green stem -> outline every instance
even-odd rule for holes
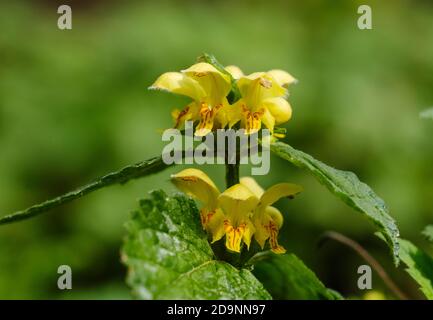
[[[236,164],[227,164],[226,162],[226,187],[228,188],[239,183],[239,164],[237,161]]]
[[[151,174],[159,172],[169,167],[171,165],[167,165],[163,162],[162,157],[157,157],[125,167],[118,171],[110,173],[102,177],[91,183],[58,197],[33,206],[21,211],[16,212],[12,214],[0,217],[0,225],[6,224],[23,220],[36,216],[54,208],[84,196],[99,189],[112,185],[119,184],[123,184],[133,179],[137,179]]]
[[[226,188],[229,188],[234,185],[239,184],[240,157],[240,153],[237,151],[236,152],[235,164],[229,164],[229,160],[228,147],[226,144],[225,157],[225,168]],[[240,146],[240,142],[237,138],[236,143],[236,150],[237,150],[239,150]],[[240,127],[237,125],[233,127],[236,130]]]

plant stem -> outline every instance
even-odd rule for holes
[[[236,154],[235,163],[230,165],[229,161],[230,157],[228,147],[226,143],[225,156],[225,169],[226,188],[230,188],[230,187],[239,183],[239,179],[240,159],[240,153],[237,151]],[[236,150],[239,150],[240,146],[240,142],[237,138],[236,143]],[[237,129],[237,127],[234,128]]]
[[[162,157],[155,157],[150,159],[131,165],[125,167],[120,170],[108,174],[98,179],[91,183],[77,189],[55,198],[30,207],[26,209],[4,216],[0,217],[0,225],[7,224],[27,219],[38,215],[48,211],[49,210],[82,197],[90,193],[105,187],[117,184],[123,184],[133,179],[137,179],[161,171],[171,166],[164,163]]]
[[[239,163],[233,164],[227,164],[226,162],[226,187],[228,188],[239,183]]]
[[[379,262],[365,249],[361,245],[355,241],[337,232],[332,231],[328,231],[323,234],[319,243],[320,246],[326,238],[332,239],[345,245],[349,247],[359,254],[377,273],[384,282],[387,287],[401,300],[407,300],[408,298],[389,276],[385,270]]]

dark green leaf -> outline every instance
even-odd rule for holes
[[[375,194],[373,190],[367,185],[359,180],[357,176],[351,172],[338,170],[319,161],[307,154],[281,142],[276,142],[271,144],[271,150],[282,158],[301,168],[306,169],[312,173],[318,181],[325,185],[330,191],[336,195],[351,207],[364,214],[379,230],[384,236],[393,254],[395,264],[398,265],[399,260],[398,255],[399,247],[398,243],[399,231],[394,220],[389,214],[388,210],[383,200]]]
[[[140,209],[132,213],[132,217],[126,224],[128,232],[122,252],[122,260],[128,267],[128,274],[127,281],[136,296],[142,299],[271,299],[270,295],[259,281],[246,269],[239,270],[225,262],[214,260],[214,256],[206,235],[202,229],[198,210],[194,202],[183,195],[168,197],[162,190],[151,193],[151,198],[140,201]]]
[[[274,299],[289,299],[330,300],[343,299],[340,295],[334,291],[326,288],[323,284],[309,268],[298,258],[293,254],[278,255],[264,252],[259,254],[253,258],[255,264],[253,272],[255,276],[259,279],[270,292]]]
[[[118,171],[110,173],[98,179],[91,183],[77,189],[55,198],[33,206],[21,211],[16,212],[12,214],[4,216],[0,219],[0,225],[14,222],[30,218],[43,213],[49,210],[82,197],[92,192],[105,187],[116,184],[124,184],[130,180],[140,178],[163,170],[169,166],[163,162],[161,157],[156,157],[148,160],[144,161],[125,167]]]
[[[433,258],[418,248],[410,242],[406,240],[400,239],[400,257],[403,262],[406,266],[406,270],[413,279],[420,285],[420,289],[428,299],[433,300]]]

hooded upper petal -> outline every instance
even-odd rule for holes
[[[182,70],[182,73],[188,77],[198,82],[201,86],[206,94],[206,99],[208,103],[212,106],[214,106],[222,103],[222,101],[228,94],[231,88],[231,81],[229,75],[221,72],[209,63],[201,62],[196,64],[185,70]]]
[[[264,189],[258,184],[254,178],[250,177],[243,177],[241,178],[240,179],[240,184],[241,184],[247,188],[258,198],[259,198],[263,195],[264,191]]]
[[[218,197],[220,193],[218,189],[211,179],[202,171],[197,169],[192,168],[188,168],[176,174],[171,176],[171,180],[175,185],[179,189],[187,194],[196,198],[202,202],[206,207],[212,210],[217,208]]]
[[[226,66],[225,69],[227,71],[231,74],[234,79],[238,79],[242,77],[244,75],[242,71],[239,67],[232,65],[228,65],[230,66]]]
[[[267,72],[268,75],[272,76],[279,85],[286,88],[292,84],[296,84],[298,80],[292,76],[292,75],[285,71],[277,69],[274,69]]]
[[[194,100],[200,101],[204,97],[206,96],[206,93],[201,85],[195,79],[191,78],[184,74],[177,72],[168,72],[161,75],[149,88],[150,89],[162,90],[177,94],[188,96]]]
[[[222,192],[218,198],[218,205],[222,208],[226,215],[230,216],[233,224],[237,225],[243,218],[247,218],[251,216],[252,212],[256,207],[259,201],[259,200],[249,189],[239,183]]]
[[[248,108],[254,111],[261,107],[261,102],[265,99],[275,97],[283,97],[286,93],[286,89],[277,83],[274,78],[267,74],[263,72],[258,72],[245,76],[241,77],[237,82],[238,87],[241,94]]]

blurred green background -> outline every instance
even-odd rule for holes
[[[187,99],[145,89],[162,73],[186,68],[203,52],[213,53],[224,64],[237,64],[247,73],[278,68],[287,70],[301,81],[291,89],[290,101],[294,111],[286,139],[290,144],[337,168],[354,171],[385,200],[403,235],[423,247],[419,232],[425,224],[433,222],[433,123],[419,119],[419,112],[433,103],[433,3],[429,1],[244,1],[32,1],[0,1],[0,214],[4,215],[66,192],[112,170],[160,154],[163,146],[159,131],[171,126],[170,110],[185,105]],[[111,298],[130,299],[129,291],[124,283],[125,269],[118,260],[124,232],[123,224],[139,199],[156,187],[175,191],[167,177],[175,168],[151,177],[102,190],[34,219],[0,227],[0,299],[29,298]],[[273,157],[270,175],[256,178],[265,188],[275,182],[290,181],[303,185],[306,191],[294,201],[280,201],[279,206],[286,216],[281,236],[284,246],[305,261],[328,286],[350,296],[363,296],[356,286],[358,266],[364,263],[355,253],[337,243],[328,242],[322,249],[317,247],[317,239],[325,230],[337,230],[360,242],[382,263],[401,287],[413,297],[418,295],[416,288],[401,268],[394,269],[386,247],[373,234],[374,229],[363,217],[343,204],[307,174]],[[57,290],[57,267],[63,264],[71,265],[73,272],[73,291]],[[70,3],[73,13],[73,30],[57,29],[57,6]],[[359,30],[357,9],[360,4],[369,4],[373,11],[373,30]],[[224,167],[208,168],[208,173],[222,188]],[[373,287],[381,291],[385,286],[374,273]],[[248,175],[248,167],[241,170]]]

